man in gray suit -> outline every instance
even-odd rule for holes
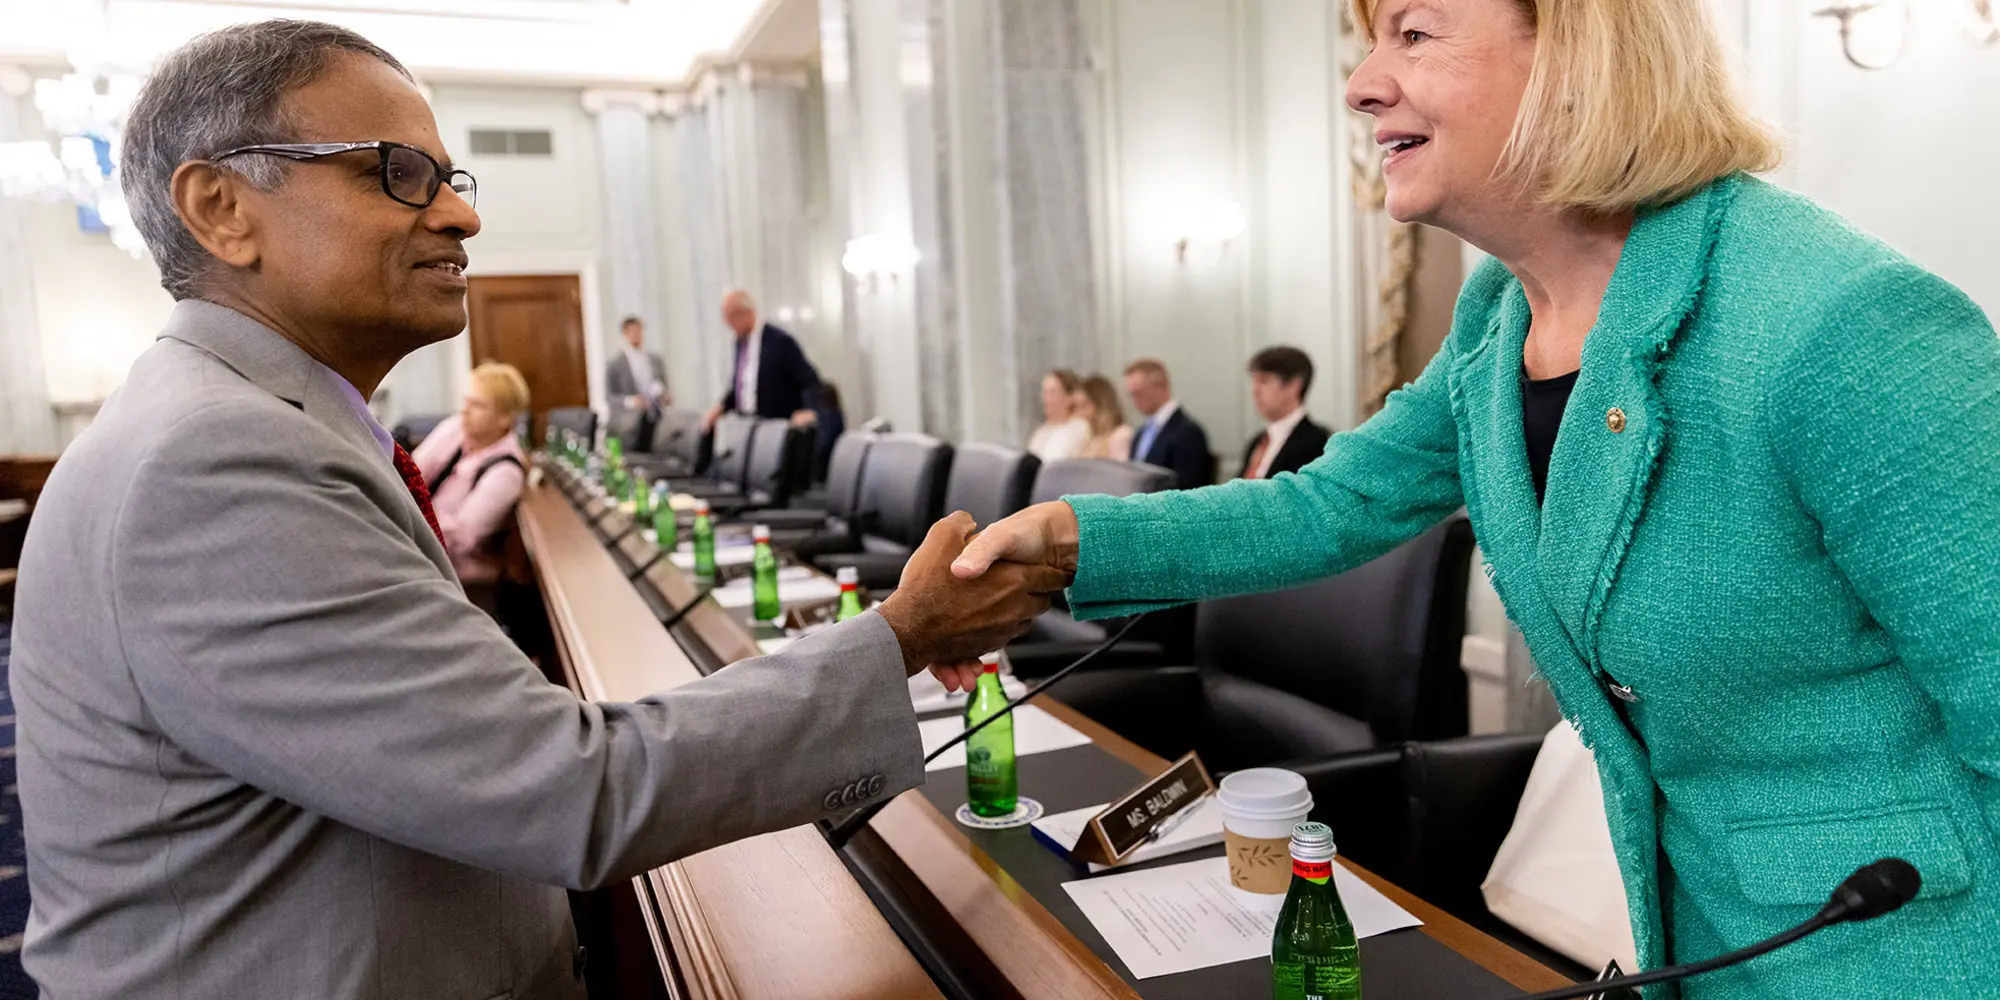
[[[606,393],[615,406],[626,410],[626,420],[616,423],[631,426],[637,439],[626,444],[640,450],[648,450],[653,428],[661,409],[672,404],[672,394],[668,386],[664,364],[659,355],[644,351],[644,329],[642,321],[636,315],[624,319],[621,325],[621,336],[625,345],[619,356],[607,363],[605,373]]]
[[[1015,636],[1062,581],[1021,567],[1001,585],[958,582],[947,569],[971,530],[964,514],[936,525],[887,604],[787,649],[636,704],[589,704],[550,684],[462,594],[431,517],[422,478],[361,402],[400,357],[465,327],[463,242],[478,232],[472,179],[452,168],[425,100],[393,58],[343,28],[270,21],[203,36],[164,60],[131,111],[123,154],[124,192],[177,306],[169,325],[50,478],[23,554],[14,639],[19,771],[33,900],[23,962],[50,998],[478,1000],[582,997],[581,967],[563,887],[599,887],[730,839],[830,817],[921,783],[920,743],[904,678],[925,663],[961,659]]]

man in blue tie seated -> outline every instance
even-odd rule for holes
[[[21,557],[11,678],[19,721],[18,771],[32,899],[22,963],[50,996],[89,998],[324,998],[328,1000],[582,1000],[586,991],[565,887],[604,887],[725,841],[843,815],[923,782],[922,750],[906,678],[929,663],[973,659],[1021,633],[1067,576],[1021,565],[996,584],[955,580],[948,567],[973,529],[963,513],[936,525],[881,608],[674,690],[628,703],[590,703],[547,681],[494,621],[465,600],[417,466],[371,416],[364,402],[399,359],[466,328],[466,242],[480,231],[474,179],[454,166],[423,94],[394,57],[343,27],[273,20],[203,35],[165,58],[133,104],[123,135],[122,190],[176,306],[163,332],[50,476]]]
[[[767,419],[789,419],[797,426],[809,426],[818,418],[814,407],[821,384],[820,377],[792,334],[761,319],[756,305],[747,291],[738,288],[726,294],[722,307],[723,318],[735,337],[735,357],[730,387],[722,400],[705,415],[704,429],[709,432],[724,413],[737,413]]]
[[[1215,484],[1215,462],[1204,429],[1184,411],[1173,395],[1169,374],[1159,360],[1146,358],[1132,362],[1124,371],[1125,388],[1137,411],[1146,418],[1133,438],[1131,460],[1163,467],[1175,472],[1176,488],[1191,489]]]

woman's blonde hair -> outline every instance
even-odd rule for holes
[[[516,417],[528,409],[530,402],[530,391],[524,378],[514,366],[498,362],[488,362],[475,367],[470,374],[471,381],[480,387],[493,403],[507,416]]]
[[[1731,173],[1768,171],[1779,164],[1783,150],[1773,131],[1749,110],[1731,78],[1728,61],[1705,0],[1493,0],[1512,3],[1536,30],[1537,46],[1531,75],[1500,166],[1501,173],[1537,185],[1544,203],[1608,214],[1676,201]],[[1374,38],[1374,15],[1383,0],[1352,0],[1354,19],[1367,38]]]
[[[1083,380],[1080,390],[1092,404],[1096,414],[1090,420],[1092,434],[1097,437],[1107,434],[1126,424],[1125,416],[1117,390],[1107,378],[1101,375],[1093,375]]]

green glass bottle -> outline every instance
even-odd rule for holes
[[[1291,842],[1294,874],[1274,931],[1272,951],[1274,1000],[1360,1000],[1362,995],[1357,937],[1331,877],[1335,848],[1332,830],[1324,824],[1306,821],[1295,828]]]
[[[843,566],[838,569],[836,578],[840,588],[840,599],[835,622],[845,621],[860,615],[864,611],[858,590],[858,570],[852,566]]]
[[[604,443],[604,450],[611,465],[615,468],[623,468],[623,446],[621,440],[616,437],[607,437]]]
[[[1018,797],[1013,715],[1009,714],[969,737],[966,744],[968,803],[973,814],[989,817],[1009,816],[1017,809]],[[987,664],[967,702],[964,719],[968,728],[1005,709],[1006,698],[996,664]]]
[[[775,622],[782,618],[783,610],[779,597],[778,576],[778,564],[770,544],[770,527],[760,524],[753,527],[753,595],[752,618],[760,622]]]
[[[714,551],[715,540],[709,505],[705,500],[697,502],[696,511],[692,527],[692,541],[694,552],[694,572],[697,577],[706,580],[713,580],[716,575],[716,567]]]
[[[671,550],[678,545],[676,512],[672,509],[670,492],[666,481],[660,481],[653,486],[651,505],[652,524],[655,535],[655,547],[661,550]]]

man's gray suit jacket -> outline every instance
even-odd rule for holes
[[[487,616],[465,601],[446,556],[405,486],[330,372],[277,334],[233,310],[186,301],[91,426],[63,456],[43,493],[24,551],[17,596],[13,676],[32,906],[23,959],[48,998],[473,1000],[582,997],[565,887],[600,887],[728,840],[825,818],[922,782],[921,750],[897,641],[874,613],[666,694],[629,704],[588,704],[548,682]]]

